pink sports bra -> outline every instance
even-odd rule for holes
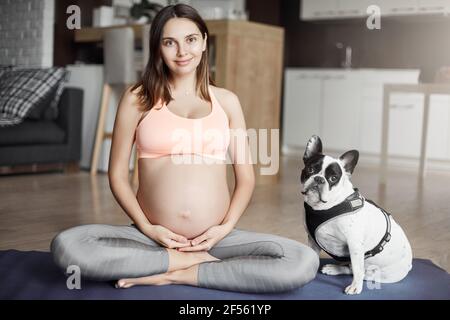
[[[208,88],[212,103],[211,102],[212,109],[210,113],[202,118],[194,119],[182,117],[175,114],[168,109],[166,103],[161,104],[161,100],[147,113],[138,125],[136,129],[136,142],[139,158],[155,158],[175,154],[196,154],[208,157],[222,160],[226,160],[227,151],[230,141],[229,125],[228,118],[209,86]]]

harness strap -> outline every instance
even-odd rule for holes
[[[382,251],[383,251],[385,245],[390,241],[391,237],[391,223],[390,218],[391,214],[387,212],[386,211],[371,200],[365,200],[370,203],[379,209],[380,209],[384,216],[386,220],[387,226],[385,234],[376,247],[369,251],[365,253],[365,259],[369,258],[374,256]]]
[[[386,243],[390,241],[391,237],[391,229],[390,214],[371,200],[367,200],[360,195],[358,189],[354,188],[355,192],[351,195],[343,202],[327,210],[323,210],[317,211],[311,208],[306,202],[304,203],[305,211],[306,225],[309,233],[318,246],[334,259],[344,263],[350,263],[351,261],[350,257],[346,256],[337,256],[324,249],[318,242],[315,236],[315,232],[320,225],[333,218],[346,213],[354,213],[363,207],[365,201],[367,201],[379,209],[383,214],[387,222],[387,226],[385,234],[378,244],[373,249],[366,252],[364,258],[366,259],[374,256],[383,250]]]

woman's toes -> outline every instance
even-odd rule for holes
[[[118,288],[128,288],[132,286],[133,285],[130,281],[129,283],[126,279],[122,279],[118,281],[117,280],[115,287]]]

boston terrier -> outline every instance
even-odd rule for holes
[[[359,157],[358,151],[352,150],[344,153],[338,159],[322,154],[322,142],[318,136],[312,136],[307,144],[303,159],[305,166],[301,173],[302,194],[304,195],[305,221],[309,245],[319,254],[322,249],[341,264],[328,264],[323,266],[321,272],[328,275],[353,274],[353,282],[344,289],[346,294],[361,294],[364,280],[380,283],[391,283],[401,281],[412,268],[412,252],[410,244],[401,227],[396,223],[391,215],[371,201],[364,198],[352,184],[350,179]]]

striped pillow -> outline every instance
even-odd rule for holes
[[[0,78],[0,126],[4,126],[13,125],[21,123],[34,107],[39,106],[43,101],[47,100],[50,94],[56,95],[48,107],[52,109],[53,117],[56,118],[58,109],[57,108],[58,102],[64,88],[64,80],[68,77],[68,72],[65,68],[57,67],[42,69],[15,69],[3,72]]]

